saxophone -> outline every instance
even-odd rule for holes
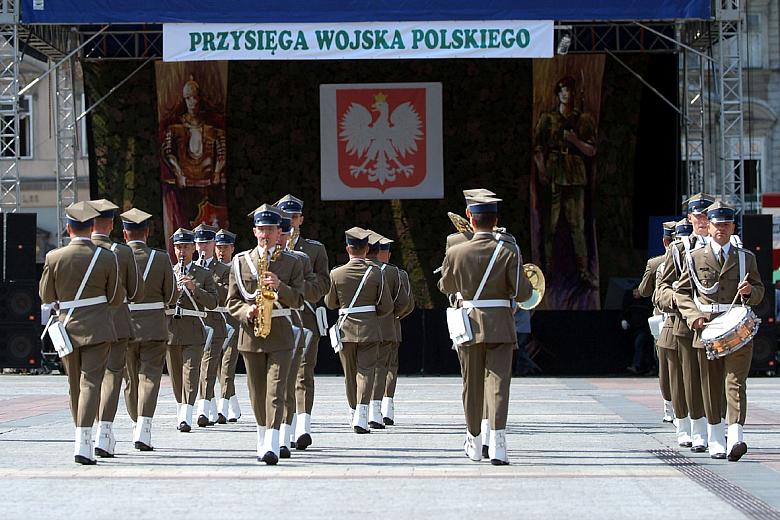
[[[261,279],[262,273],[268,271],[270,262],[267,242],[263,253],[258,259],[256,267],[258,276],[258,283],[256,293],[255,302],[258,312],[254,322],[254,335],[257,337],[265,338],[271,333],[272,313],[275,303],[278,299],[278,293],[268,284],[261,284]]]

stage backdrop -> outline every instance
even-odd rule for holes
[[[551,60],[534,60],[533,155],[531,165],[530,197],[532,257],[546,275],[546,294],[542,308],[553,310],[595,310],[599,308],[599,260],[595,216],[593,210],[594,197],[597,192],[597,169],[602,83],[605,55],[560,55]]]
[[[438,83],[386,83],[382,84],[356,84],[324,85],[320,87],[321,161],[321,200],[412,199],[439,199],[443,197],[442,116],[442,85]]]
[[[227,174],[227,154],[225,133],[228,67],[226,62],[168,63],[157,62],[155,66],[157,91],[160,151],[160,175],[163,203],[165,236],[170,236],[180,227],[191,229],[202,223],[227,228],[229,220],[226,192]]]

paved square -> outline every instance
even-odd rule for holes
[[[339,377],[318,377],[313,423],[314,445],[271,468],[255,461],[255,427],[248,400],[245,376],[238,376],[236,385],[244,414],[238,423],[195,429],[187,435],[175,430],[175,404],[165,375],[153,428],[154,452],[138,453],[131,444],[131,423],[121,403],[115,426],[118,442],[116,459],[99,459],[98,466],[82,467],[72,462],[73,428],[68,407],[65,377],[0,375],[0,500],[4,518],[104,518],[165,517],[173,514],[231,516],[359,518],[371,515],[421,519],[442,514],[457,518],[490,516],[560,518],[655,518],[694,515],[698,518],[780,518],[780,379],[750,379],[748,422],[745,435],[750,451],[738,464],[711,460],[708,455],[677,448],[672,426],[661,423],[661,400],[655,379],[522,378],[512,382],[507,442],[511,466],[499,467],[469,461],[461,450],[464,428],[459,377],[404,377],[399,380],[396,403],[396,426],[367,435],[355,435],[348,426],[343,384]]]

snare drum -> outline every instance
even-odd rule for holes
[[[736,351],[751,341],[758,331],[761,320],[757,316],[749,307],[735,306],[725,313],[710,321],[701,334],[701,341],[706,351],[708,359],[712,360],[720,358]]]

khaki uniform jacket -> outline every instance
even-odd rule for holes
[[[664,314],[657,302],[657,296],[659,292],[662,270],[663,272],[665,255],[659,255],[648,260],[642,279],[638,288],[639,292],[642,297],[650,297],[654,306],[654,314],[659,315]],[[659,347],[677,350],[677,344],[674,338],[674,316],[670,313],[665,320],[659,337],[656,343]]]
[[[107,303],[99,304],[73,309],[70,319],[65,327],[74,348],[108,342],[115,342],[117,338],[109,319],[109,307],[121,304],[125,298],[124,289],[118,281],[119,271],[116,255],[112,252],[102,249],[79,299],[84,299],[102,296],[107,297]],[[47,253],[39,286],[39,292],[42,303],[73,301],[97,247],[88,239],[73,239],[70,244]],[[68,312],[64,310],[59,312],[59,321],[63,323]]]
[[[691,274],[688,270],[684,271],[679,283],[676,302],[689,328],[700,317],[708,321],[722,313],[714,313],[702,312],[697,306],[694,300],[695,293],[702,304],[723,304],[730,305],[737,293],[737,287],[740,282],[739,251],[743,251],[745,255],[745,265],[748,281],[752,286],[752,291],[746,299],[746,305],[758,305],[763,299],[765,290],[758,271],[755,255],[748,250],[739,248],[732,244],[729,249],[728,255],[722,269],[710,245],[697,249],[691,253],[696,276],[705,288],[709,288],[719,282],[719,289],[713,295],[699,294],[691,278]],[[694,337],[694,347],[703,348],[700,341],[700,331],[696,331]],[[737,304],[741,302],[738,298]]]
[[[675,302],[676,289],[682,274],[688,270],[683,241],[677,240],[670,247],[664,256],[662,273],[658,291],[653,303],[663,312],[672,314],[671,325],[675,336],[691,338],[693,334],[686,322],[682,317]],[[691,250],[701,247],[706,241],[695,235],[691,235]],[[675,260],[675,248],[681,265],[678,267]]]
[[[166,251],[157,249],[144,282],[144,299],[135,303],[156,303],[161,302],[167,305],[174,305],[175,285],[173,271]],[[168,337],[167,319],[164,309],[154,309],[152,310],[144,310],[130,311],[134,330],[133,335],[135,341],[167,341]],[[142,278],[148,264],[152,249],[144,243],[139,241],[131,241],[128,245],[133,251],[139,274]]]
[[[476,233],[471,240],[454,246],[447,250],[442,267],[442,277],[439,283],[439,289],[445,294],[460,293],[464,300],[473,300],[496,246],[497,242],[492,232]],[[481,300],[496,299],[524,301],[530,297],[532,290],[530,283],[522,270],[522,258],[516,244],[503,243],[498,256],[480,296]],[[472,308],[469,314],[474,339],[472,343],[517,343],[512,308],[508,307]]]
[[[250,251],[246,251],[234,256],[231,268],[227,304],[229,312],[239,323],[238,351],[258,353],[294,350],[294,337],[291,317],[278,316],[272,319],[271,333],[265,338],[254,336],[254,321],[247,320],[247,313],[255,303],[255,294],[258,284],[255,276],[249,266],[250,261],[255,270],[261,253],[257,247]],[[296,256],[288,252],[282,252],[275,261],[269,261],[269,270],[277,275],[280,281],[277,293],[279,307],[291,309],[297,309],[304,303],[302,294],[304,279],[302,263]],[[248,294],[243,294],[236,280],[240,276],[241,284]]]
[[[396,266],[373,260],[373,263],[382,271],[384,279],[384,290],[389,292],[393,303],[393,312],[380,318],[380,333],[383,341],[399,342],[400,338],[396,329],[396,322],[408,305],[408,294],[402,287],[400,271]]]
[[[369,260],[358,258],[352,258],[347,264],[333,269],[330,274],[330,289],[324,300],[326,306],[331,309],[348,308],[355,294],[366,269],[370,267],[371,271],[353,307],[368,306],[372,305],[376,306],[376,311],[351,314],[345,317],[340,317],[342,338],[344,342],[366,343],[382,341],[379,318],[391,314],[394,309],[391,293],[386,290],[383,273]]]
[[[229,280],[230,266],[220,262],[213,256],[212,259],[203,267],[211,272],[216,287],[217,295],[217,307],[224,307],[226,302],[229,284]],[[225,318],[222,313],[214,311],[208,311],[207,319],[205,317],[205,323],[214,329],[213,340],[213,344],[221,344],[227,335],[226,322]]]
[[[186,274],[193,278],[195,286],[194,290],[189,291],[191,298],[176,286],[173,302],[178,302],[182,309],[201,311],[215,308],[217,304],[217,294],[216,285],[210,271],[191,262]],[[193,316],[184,316],[180,319],[175,319],[171,314],[168,318],[168,345],[175,346],[204,345],[206,340],[206,333],[200,318]],[[175,265],[172,269],[177,269],[179,265]],[[175,310],[175,304],[171,308]]]
[[[408,274],[405,270],[399,268],[401,284],[401,291],[406,292],[406,297],[408,302],[406,308],[402,310],[395,320],[396,340],[399,344],[402,340],[402,333],[401,320],[410,314],[415,309],[415,302],[409,279]]]
[[[113,251],[117,257],[119,270],[119,282],[125,290],[125,300],[118,306],[111,309],[111,317],[115,330],[118,339],[133,338],[133,330],[130,313],[127,302],[132,302],[136,303],[142,301],[144,297],[144,285],[141,275],[138,271],[133,252],[127,245],[115,243],[106,235],[98,234],[92,234],[92,242],[105,249],[110,250],[114,247]]]
[[[309,259],[314,277],[314,279],[309,282],[314,284],[316,291],[308,289],[304,295],[304,304],[305,308],[302,314],[303,326],[308,329],[316,332],[318,329],[315,312],[317,304],[328,292],[330,285],[330,280],[328,262],[328,257],[324,245],[317,241],[299,237],[293,248],[295,251],[299,251],[305,253]]]

